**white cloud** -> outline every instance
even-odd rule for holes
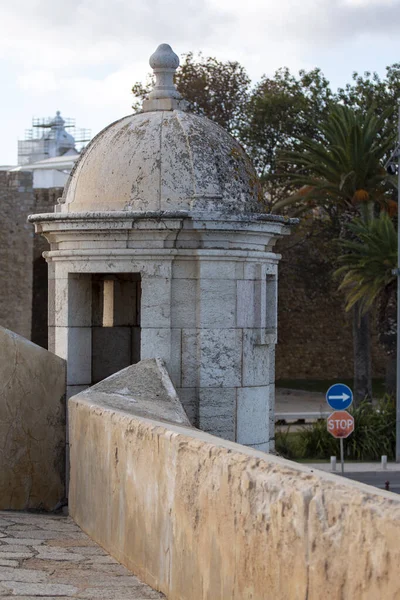
[[[225,60],[237,60],[246,66],[251,76],[256,79],[266,72],[271,73],[280,66],[287,65],[293,70],[326,64],[332,70],[327,76],[341,76],[343,84],[348,79],[352,70],[361,67],[371,69],[395,62],[400,51],[397,27],[400,17],[400,0],[251,0],[245,4],[242,0],[134,0],[71,0],[64,2],[49,0],[16,0],[0,4],[2,32],[0,39],[0,60],[3,67],[3,114],[7,115],[7,122],[2,131],[0,162],[15,160],[15,137],[28,127],[32,116],[49,116],[59,109],[67,116],[76,117],[82,127],[91,127],[94,133],[110,120],[129,113],[132,100],[129,90],[135,81],[144,79],[148,70],[148,57],[159,43],[169,42],[178,54],[193,50]],[[376,59],[386,51],[388,58]],[[380,43],[383,36],[386,44]]]

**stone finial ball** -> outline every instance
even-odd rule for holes
[[[149,63],[152,68],[156,70],[163,69],[177,69],[179,65],[179,58],[174,52],[169,44],[161,44],[151,56],[149,60]]]

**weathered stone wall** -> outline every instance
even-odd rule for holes
[[[32,225],[26,222],[28,215],[33,213],[52,212],[58,199],[62,194],[62,188],[32,190],[32,172],[14,172],[0,171],[0,272],[1,276],[0,297],[0,325],[18,333],[47,349],[47,308],[48,274],[47,263],[41,254],[50,247],[43,236],[35,235]]]
[[[345,313],[343,293],[337,291],[338,283],[331,278],[337,253],[332,235],[322,223],[303,223],[288,237],[278,241],[276,249],[282,256],[279,266],[278,309],[278,342],[276,350],[276,380],[285,378],[294,379],[320,379],[353,378],[352,318],[350,313]],[[372,349],[373,377],[380,377],[384,375],[385,367],[385,357],[373,331]]]
[[[65,494],[64,474],[65,470],[65,361],[12,332],[0,326],[0,510],[16,510],[39,509],[52,510]]]
[[[70,513],[83,530],[152,587],[165,593],[170,600],[321,600],[321,595],[331,599],[371,600],[400,597],[398,566],[400,559],[400,500],[398,496],[247,448],[192,429],[135,416],[135,403],[131,402],[132,410],[113,404],[108,408],[104,393],[96,401],[96,394],[88,392],[71,398],[69,404],[71,456]]]
[[[34,196],[32,186],[32,174],[28,172],[19,172],[11,173],[4,171],[0,171],[0,274],[1,278],[0,295],[0,325],[12,330],[29,339],[31,335],[32,315],[32,264],[33,242],[34,233],[31,225],[27,223],[27,216],[34,211]]]

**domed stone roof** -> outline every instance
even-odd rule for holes
[[[110,125],[97,135],[86,148],[71,174],[64,193],[62,210],[70,212],[103,211],[165,211],[176,210],[247,213],[262,211],[260,188],[258,179],[250,160],[238,142],[222,128],[207,118],[186,112],[186,103],[181,100],[173,81],[173,74],[179,63],[178,58],[167,44],[162,44],[149,60],[156,76],[156,86],[143,105],[143,112],[128,116]]]

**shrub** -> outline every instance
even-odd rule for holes
[[[301,454],[301,447],[299,448],[298,439],[299,441],[299,435],[295,433],[290,432],[290,427],[289,425],[285,431],[276,431],[275,436],[275,450],[276,454],[285,458],[294,460],[299,457],[299,451]]]
[[[382,454],[386,454],[389,460],[395,458],[396,414],[396,408],[394,400],[390,396],[386,396],[375,406],[368,402],[361,403],[358,407],[349,409],[355,420],[355,431],[344,441],[345,457],[349,459],[360,460],[379,460]],[[327,430],[325,421],[318,421],[309,428],[302,431],[301,436],[302,452],[303,458],[327,459],[332,455],[339,455],[339,442]]]

